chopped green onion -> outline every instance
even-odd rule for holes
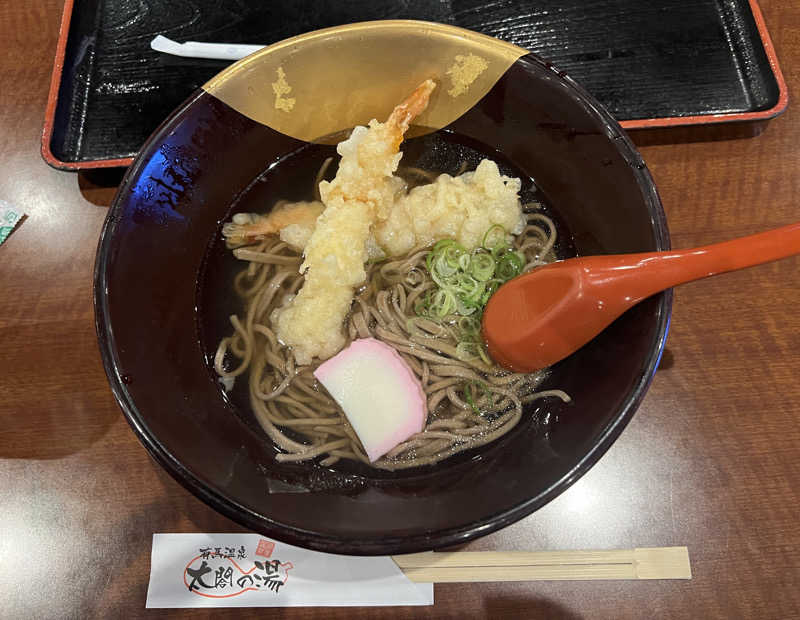
[[[466,385],[464,389],[464,398],[467,403],[471,408],[475,414],[481,414],[476,404],[472,394],[472,387],[473,381],[469,381]]]
[[[524,265],[524,259],[516,252],[509,249],[500,256],[497,261],[496,273],[499,279],[504,282],[510,280],[521,272]]]
[[[499,224],[495,224],[487,230],[484,236],[482,246],[485,248],[490,250],[497,247],[503,247],[507,245],[506,240],[506,233],[503,227]]]
[[[494,275],[496,263],[494,259],[490,254],[484,253],[477,253],[472,256],[472,259],[470,265],[470,272],[473,277],[482,282],[486,282]]]
[[[481,320],[484,307],[493,293],[504,283],[520,274],[525,264],[525,257],[508,243],[507,233],[501,225],[492,225],[483,236],[482,246],[470,251],[454,240],[448,239],[437,242],[426,256],[425,264],[436,287],[428,291],[415,302],[414,308],[418,316],[422,316],[442,325],[450,325],[458,341],[456,355],[465,360],[481,360],[492,366],[481,336]]]
[[[464,400],[477,415],[483,415],[477,405],[477,401],[483,396],[488,396],[491,406],[494,407],[494,398],[483,381],[469,380],[464,387]]]
[[[471,316],[463,316],[458,319],[457,324],[460,329],[464,332],[475,332],[479,331],[481,326],[478,320]]]
[[[456,347],[456,356],[463,361],[469,361],[477,359],[479,355],[477,351],[477,342],[460,341]]]
[[[457,306],[458,300],[452,291],[448,289],[440,289],[434,293],[428,309],[431,314],[438,318],[442,318],[453,312]]]

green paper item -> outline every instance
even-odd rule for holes
[[[2,244],[12,231],[23,216],[23,212],[13,206],[6,201],[0,200],[0,244]]]

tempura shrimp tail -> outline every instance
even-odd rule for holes
[[[436,85],[433,80],[429,79],[420,84],[410,96],[400,104],[396,106],[386,122],[387,127],[391,129],[396,142],[394,146],[396,150],[402,142],[405,132],[409,129],[411,122],[427,108],[430,96]]]
[[[266,235],[280,232],[287,227],[292,225],[299,226],[313,230],[316,220],[322,212],[324,208],[323,204],[317,201],[309,202],[290,202],[282,201],[277,203],[270,213],[263,215],[252,213],[238,213],[233,216],[232,221],[224,224],[222,231],[228,247],[237,247],[254,243]]]

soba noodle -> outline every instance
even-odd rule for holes
[[[320,464],[327,467],[342,459],[353,459],[388,471],[433,464],[459,452],[492,442],[510,431],[521,421],[524,403],[551,396],[570,401],[561,390],[535,391],[547,373],[515,374],[485,363],[480,357],[464,360],[456,349],[458,342],[448,326],[417,316],[413,305],[434,284],[425,268],[426,248],[418,248],[405,255],[368,266],[366,283],[356,296],[345,326],[348,341],[358,338],[374,337],[394,347],[409,365],[423,386],[429,413],[426,427],[371,464],[341,409],[312,376],[316,365],[296,367],[292,353],[279,343],[271,327],[270,315],[287,294],[294,294],[304,282],[298,270],[302,257],[274,235],[256,246],[234,249],[235,257],[249,263],[235,278],[234,287],[245,303],[244,316],[230,316],[233,334],[221,340],[213,364],[224,383],[247,373],[250,404],[259,423],[282,452],[276,456],[278,461],[305,461],[321,457]],[[526,270],[555,260],[556,229],[553,222],[534,204],[526,206],[527,227],[514,240],[514,247],[526,256]],[[226,369],[226,357],[234,359],[233,369]]]

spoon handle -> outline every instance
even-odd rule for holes
[[[775,229],[732,240],[688,250],[684,253],[695,258],[697,265],[693,270],[687,270],[688,279],[678,283],[761,264],[787,257],[800,253],[800,222]]]
[[[602,266],[607,270],[614,271],[617,277],[629,272],[630,302],[635,303],[660,291],[687,282],[784,258],[800,253],[800,222],[783,227],[720,243],[690,249],[614,256],[609,256]],[[642,278],[643,272],[647,273],[647,278]]]

